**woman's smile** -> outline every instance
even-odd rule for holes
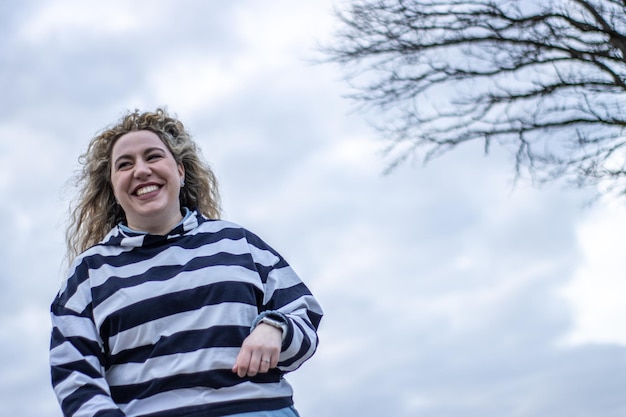
[[[159,190],[161,188],[157,185],[147,185],[145,186],[140,186],[135,193],[136,195],[140,197],[154,192]]]

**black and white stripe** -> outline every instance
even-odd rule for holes
[[[292,391],[282,374],[296,369],[315,352],[318,343],[316,331],[323,311],[308,289],[283,258],[254,234],[239,226],[222,220],[209,220],[194,212],[166,237],[123,232],[119,227],[112,230],[102,242],[80,255],[74,263],[69,277],[51,306],[53,326],[50,355],[53,385],[65,416],[86,417],[150,416],[154,417],[220,415],[285,407],[292,404]],[[259,314],[266,310],[279,311],[289,320],[278,368],[252,378],[240,378],[231,371],[241,344],[250,331],[250,325]]]

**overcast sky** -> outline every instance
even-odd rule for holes
[[[626,413],[626,288],[624,252],[626,223],[624,201],[602,200],[589,208],[586,204],[595,190],[570,190],[558,184],[537,189],[523,182],[513,188],[511,158],[497,149],[486,158],[480,145],[463,147],[427,165],[404,166],[385,177],[381,143],[365,119],[344,96],[347,90],[339,67],[311,64],[317,42],[329,42],[334,25],[331,0],[211,1],[14,1],[0,3],[0,225],[5,235],[0,247],[0,416],[61,417],[50,386],[48,365],[49,305],[62,281],[64,215],[73,191],[68,182],[90,138],[129,109],[153,110],[160,104],[179,116],[195,137],[220,180],[225,217],[257,233],[286,257],[322,303],[326,313],[320,329],[321,346],[313,359],[288,377],[295,387],[295,399],[302,416],[423,417],[623,417]]]

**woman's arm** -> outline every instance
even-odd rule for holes
[[[110,389],[104,377],[104,365],[105,361],[104,352],[101,341],[90,313],[90,304],[87,294],[79,294],[81,286],[76,286],[77,290],[72,294],[68,294],[68,290],[58,295],[51,307],[52,332],[51,336],[50,355],[51,375],[53,388],[63,411],[63,415],[67,417],[124,417],[125,415],[118,407],[110,396]],[[72,309],[67,305],[72,304]]]
[[[322,308],[310,291],[291,267],[280,255],[252,233],[248,238],[252,255],[263,284],[263,303],[259,307],[260,314],[253,324],[253,331],[255,326],[264,316],[284,325],[282,336],[281,347],[277,367],[284,372],[289,372],[298,368],[315,353],[318,345],[318,339],[317,330],[323,314]],[[277,333],[281,330],[262,323],[264,328],[269,327]]]

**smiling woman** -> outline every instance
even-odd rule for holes
[[[117,200],[112,182],[112,174],[116,167],[112,161],[114,149],[122,137],[130,134],[130,140],[152,132],[159,140],[154,145],[169,152],[176,162],[184,171],[185,186],[179,189],[179,197],[180,207],[195,208],[209,218],[216,219],[220,216],[219,195],[216,178],[209,166],[202,160],[200,152],[196,144],[189,135],[180,121],[170,116],[162,109],[158,109],[154,112],[141,113],[137,111],[127,114],[116,124],[106,129],[92,139],[86,152],[79,160],[84,167],[76,179],[79,196],[71,211],[70,222],[66,235],[68,255],[70,261],[80,253],[99,242],[113,227],[128,220],[124,209]],[[118,157],[125,152],[119,152]]]
[[[180,122],[160,109],[153,113],[132,112],[93,139],[81,160],[84,166],[77,183],[82,189],[67,234],[69,256],[73,257],[67,280],[51,305],[53,331],[50,352],[52,383],[65,416],[88,417],[154,416],[165,417],[235,416],[292,417],[299,415],[293,407],[292,388],[283,375],[296,369],[313,355],[317,347],[317,329],[323,313],[318,303],[287,262],[259,237],[240,226],[219,219],[218,195],[214,173],[201,161],[196,147]]]

